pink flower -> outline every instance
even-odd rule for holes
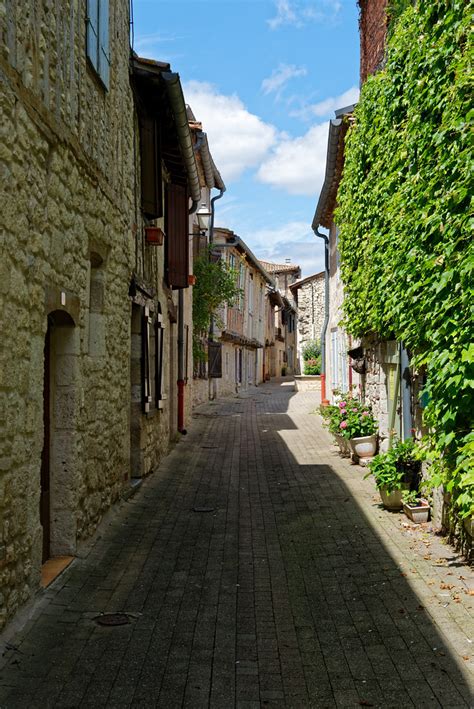
[[[342,409],[346,407],[346,403],[344,400],[343,402],[339,402],[339,408]]]
[[[359,410],[357,408],[353,408],[352,411],[352,412],[356,412]]]
[[[362,411],[362,416],[366,417],[370,415],[369,412],[365,411],[363,413]]]
[[[343,429],[347,428],[347,421],[344,421],[340,422],[340,428]]]
[[[339,412],[343,415],[346,415],[347,414],[347,410],[345,409],[343,409]]]

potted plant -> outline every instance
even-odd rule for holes
[[[404,442],[396,441],[388,451],[377,455],[368,463],[369,471],[366,476],[373,475],[383,503],[385,508],[391,510],[401,510],[403,503],[402,496],[404,491],[408,491],[414,483],[418,487],[417,474],[421,467],[421,461],[416,458],[417,452],[415,443],[413,439],[408,439]]]
[[[369,458],[375,455],[377,444],[377,424],[369,405],[363,404],[356,399],[349,398],[339,403],[343,419],[340,423],[340,430],[344,438],[348,440],[352,453],[359,458]]]
[[[324,425],[328,428],[329,432],[333,435],[339,448],[341,455],[345,456],[350,456],[349,442],[344,438],[341,432],[340,424],[344,418],[344,414],[341,413],[341,409],[339,405],[328,405],[330,406],[321,407],[320,411],[323,418]]]
[[[419,491],[413,490],[415,491],[406,491],[403,495],[403,509],[407,517],[417,524],[427,522],[429,517],[430,509],[429,503],[425,498],[421,497]]]

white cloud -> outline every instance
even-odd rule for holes
[[[324,252],[321,240],[315,237],[308,222],[294,221],[282,225],[276,229],[263,229],[252,233],[249,237],[244,239],[259,259],[284,264],[286,259],[290,259],[292,264],[299,265],[302,269],[302,277],[321,272],[324,268]]]
[[[273,70],[271,76],[263,80],[261,87],[264,94],[275,93],[278,99],[286,85],[291,79],[306,75],[307,71],[305,67],[298,67],[294,65],[289,65],[281,63],[277,69]]]
[[[322,185],[325,173],[328,133],[328,124],[325,122],[311,127],[303,136],[295,138],[285,136],[262,163],[257,174],[259,180],[263,182],[285,190],[291,194],[300,195],[317,196]]]
[[[281,25],[286,24],[297,25],[299,21],[297,14],[288,0],[276,0],[276,9],[277,13],[275,17],[267,21],[271,29],[275,29]]]
[[[355,103],[359,100],[359,88],[354,86],[349,89],[338,96],[334,97],[329,97],[317,103],[308,105],[303,105],[302,108],[293,111],[289,114],[293,117],[301,118],[305,120],[310,120],[311,118],[329,116],[336,110]]]
[[[215,162],[225,182],[237,179],[246,169],[260,165],[277,138],[277,132],[274,126],[265,122],[254,114],[250,113],[237,95],[221,95],[212,84],[195,81],[185,82],[183,88],[186,102],[190,105],[197,120],[201,121],[208,136],[210,148]]]
[[[272,31],[284,25],[290,25],[298,28],[302,27],[309,22],[325,22],[334,20],[340,12],[341,4],[339,0],[275,0],[276,12],[276,16],[266,21]]]

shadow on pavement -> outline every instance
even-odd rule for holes
[[[467,681],[420,600],[334,464],[326,437],[308,411],[315,408],[315,396],[296,397],[287,387],[267,385],[245,398],[230,399],[200,408],[191,431],[97,541],[88,558],[79,561],[46,596],[51,601],[18,638],[0,683],[0,708],[13,707],[238,707],[244,709],[259,707],[469,707],[470,695]],[[99,627],[93,619],[98,613],[119,611],[131,613],[129,625],[112,628]]]

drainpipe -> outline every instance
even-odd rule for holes
[[[402,389],[402,416],[403,440],[409,440],[412,436],[412,426],[413,428],[411,410],[411,376],[410,374],[408,353],[402,342],[400,345],[400,361]]]
[[[177,383],[178,405],[178,430],[181,434],[186,435],[187,431],[184,426],[184,390],[185,384],[184,380],[185,364],[185,342],[184,333],[185,329],[184,316],[184,289],[180,288],[178,292],[178,378]],[[188,213],[191,214],[195,212],[199,203],[194,199]]]
[[[210,222],[209,229],[209,245],[213,244],[214,221],[215,215],[215,202],[223,197],[225,191],[225,187],[219,190],[219,194],[212,198],[210,202],[211,212]],[[209,378],[209,400],[214,400],[216,397],[216,384],[214,378]],[[214,318],[212,314],[211,314],[209,330],[209,341],[213,341],[214,335]]]
[[[325,300],[324,319],[321,337],[321,405],[324,407],[329,405],[329,401],[326,396],[326,336],[329,318],[329,240],[328,236],[320,232],[316,226],[312,226],[315,236],[324,239],[325,257]]]

